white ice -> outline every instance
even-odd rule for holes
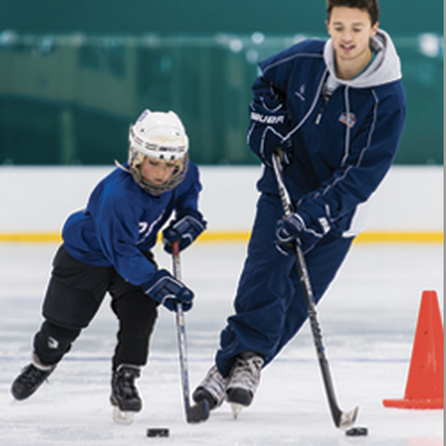
[[[108,400],[110,389],[110,360],[115,342],[116,322],[106,299],[97,317],[81,336],[50,378],[28,401],[14,402],[9,392],[12,380],[29,359],[32,338],[41,323],[40,308],[56,244],[4,244],[0,246],[0,370],[0,439],[3,446],[59,446],[72,445],[95,446],[148,445],[269,446],[288,445],[311,446],[439,446],[443,444],[443,410],[405,410],[384,408],[381,401],[386,398],[403,398],[422,291],[436,290],[443,309],[443,245],[356,244],[318,310],[339,403],[345,411],[360,406],[357,425],[369,427],[368,437],[348,437],[333,425],[328,410],[308,324],[263,373],[260,386],[252,406],[244,410],[234,422],[227,403],[212,414],[207,422],[195,425],[187,424],[184,419],[174,315],[162,309],[152,340],[150,361],[138,383],[144,402],[144,409],[130,426],[115,425],[112,420],[112,410]],[[186,322],[191,390],[195,387],[212,363],[219,333],[232,309],[232,299],[245,254],[245,246],[241,243],[212,244],[198,243],[182,255],[182,272],[184,281],[197,292],[195,306],[186,316]],[[146,430],[151,427],[169,427],[170,438],[146,438]],[[161,265],[170,267],[170,258],[157,247],[156,254]]]

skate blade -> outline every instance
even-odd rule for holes
[[[236,420],[238,416],[242,409],[247,407],[238,403],[230,402],[230,405],[231,407],[234,420]]]
[[[129,411],[121,411],[118,407],[114,407],[113,410],[113,419],[115,423],[125,425],[129,425],[133,423],[135,412]]]

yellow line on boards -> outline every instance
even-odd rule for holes
[[[34,243],[42,243],[61,242],[62,240],[60,233],[0,233],[0,242],[11,242]]]
[[[443,232],[386,232],[366,232],[362,233],[355,239],[355,243],[444,243],[444,237]],[[60,233],[48,232],[42,233],[0,233],[0,243],[16,242],[21,243],[60,243],[62,239]],[[197,241],[204,243],[239,242],[248,243],[251,232],[243,231],[219,232],[209,231],[202,234]]]
[[[444,236],[443,232],[365,232],[360,234],[359,234],[355,240],[356,243],[444,243]]]

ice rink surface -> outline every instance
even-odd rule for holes
[[[116,322],[106,299],[97,317],[81,336],[50,378],[34,396],[23,402],[14,402],[9,392],[11,382],[23,366],[28,364],[32,337],[41,323],[40,308],[56,244],[4,244],[0,246],[0,344],[0,437],[2,446],[63,446],[67,445],[98,446],[148,445],[265,446],[293,445],[304,446],[443,446],[443,410],[405,410],[383,408],[382,399],[403,398],[422,291],[436,290],[443,310],[443,246],[408,244],[356,244],[319,307],[319,314],[340,406],[347,411],[359,404],[358,426],[368,426],[368,437],[348,437],[332,425],[308,324],[263,372],[260,386],[253,404],[234,421],[227,403],[215,411],[207,422],[196,425],[187,424],[184,419],[174,315],[162,308],[152,340],[150,361],[138,383],[145,407],[130,427],[113,424],[109,402],[110,384],[110,360],[115,342]],[[186,316],[186,321],[191,389],[195,387],[211,365],[219,333],[232,309],[232,299],[245,254],[245,245],[241,243],[210,244],[197,243],[182,255],[183,280],[197,293],[194,308]],[[170,438],[146,438],[146,429],[153,427],[169,427]],[[170,267],[170,258],[157,247],[155,251],[161,266]]]

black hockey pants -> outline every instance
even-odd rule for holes
[[[111,308],[119,320],[119,329],[117,335],[117,343],[112,361],[113,369],[124,363],[144,366],[147,361],[150,337],[156,321],[158,303],[145,294],[140,287],[131,284],[123,279],[113,267],[100,267],[80,262],[68,254],[62,244],[54,257],[52,273],[43,304],[43,315],[45,320],[34,338],[34,351],[44,364],[56,364],[68,352],[83,328],[87,327],[98,311],[107,292],[112,296]],[[145,253],[148,260],[155,264],[151,253]]]

